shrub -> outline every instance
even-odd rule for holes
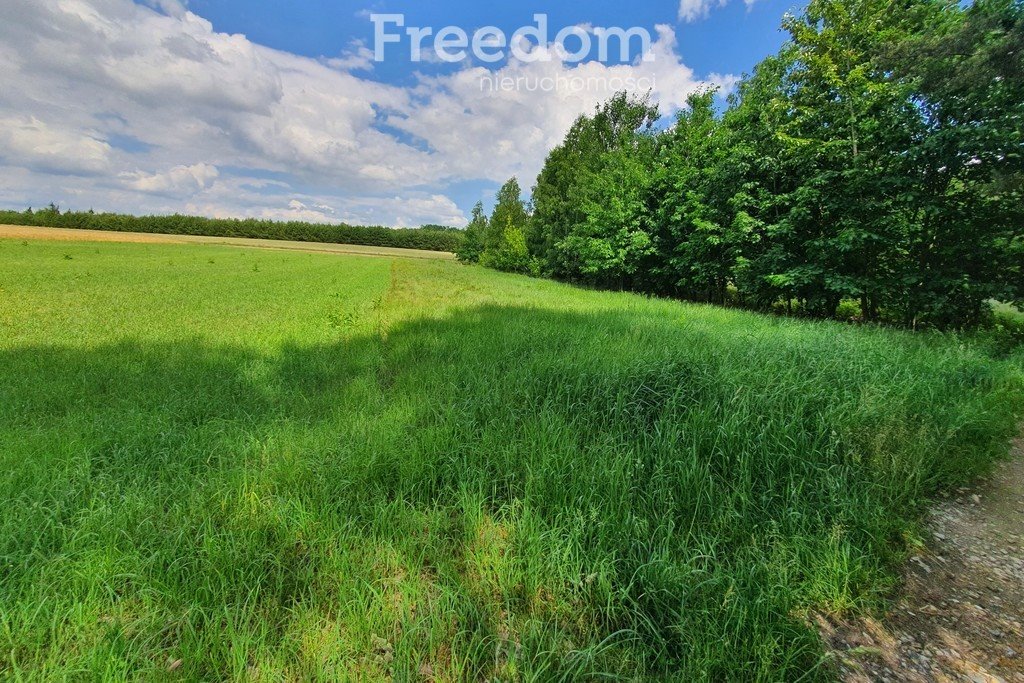
[[[522,230],[508,222],[502,233],[500,242],[495,247],[490,247],[484,251],[480,258],[481,265],[505,272],[535,274],[539,269],[530,256]]]

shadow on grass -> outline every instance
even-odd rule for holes
[[[689,679],[791,678],[819,667],[817,640],[799,615],[809,608],[842,610],[865,605],[889,585],[889,571],[920,502],[937,482],[959,480],[999,454],[1019,393],[999,363],[926,348],[905,337],[753,318],[671,320],[637,313],[575,313],[492,307],[398,325],[386,337],[358,336],[325,346],[287,346],[274,355],[192,341],[164,345],[138,342],[88,349],[33,347],[0,352],[0,491],[8,503],[0,514],[0,634],[0,670],[36,674],[114,666],[131,675],[181,656],[186,675],[199,678],[323,675],[479,678],[682,675]]]

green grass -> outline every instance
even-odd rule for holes
[[[989,354],[997,357],[1006,358],[1024,368],[1024,312],[1014,306],[997,302],[992,302],[993,314],[989,325],[982,329],[977,331],[973,336],[974,343],[987,350]]]
[[[993,302],[993,308],[997,316],[1002,316],[1019,321],[1024,321],[1024,311],[1021,310],[1009,304],[998,302]]]
[[[0,677],[11,679],[300,680],[572,680],[604,678],[689,680],[817,680],[833,673],[808,619],[814,611],[840,612],[877,606],[890,588],[927,495],[977,474],[1004,452],[1022,402],[1023,370],[954,339],[800,322],[571,287],[442,262],[255,251],[218,247],[0,241]]]

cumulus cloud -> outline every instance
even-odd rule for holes
[[[549,149],[559,142],[574,119],[612,94],[615,79],[650,78],[653,96],[667,113],[683,105],[687,94],[711,81],[729,87],[731,76],[699,79],[679,58],[672,28],[662,26],[651,49],[654,60],[631,64],[569,63],[559,45],[537,46],[556,57],[547,63],[510,60],[495,71],[468,63],[440,75],[419,74],[414,85],[398,86],[369,79],[370,50],[358,42],[336,58],[311,59],[257,45],[243,36],[220,33],[179,0],[150,0],[148,7],[128,0],[7,0],[0,11],[0,149],[1,203],[13,206],[54,199],[113,210],[152,212],[191,210],[208,215],[272,216],[402,225],[424,222],[463,225],[466,217],[449,195],[451,185],[466,181],[500,182],[514,174],[529,187]],[[597,84],[582,88],[488,90],[487,78],[582,78]]]
[[[712,84],[727,92],[736,81],[731,77],[715,76],[711,79],[699,79],[678,57],[675,31],[667,25],[660,25],[649,55],[633,64],[608,65],[597,62],[575,64],[565,60],[564,51],[556,44],[533,48],[550,52],[551,60],[521,61],[513,59],[495,73],[481,67],[469,67],[454,74],[422,80],[421,88],[430,98],[410,115],[400,113],[391,119],[392,125],[427,141],[449,165],[449,171],[459,178],[473,174],[497,181],[516,175],[529,183],[538,172],[549,149],[558,144],[579,113],[589,112],[629,82],[651,87],[651,96],[667,114],[684,107],[688,94]],[[517,83],[517,88],[502,89],[501,82]]]

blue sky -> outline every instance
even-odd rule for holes
[[[787,0],[662,0],[642,3],[554,1],[489,5],[473,2],[419,3],[390,0],[272,2],[228,0],[10,0],[0,10],[0,205],[15,208],[57,201],[65,206],[142,213],[188,212],[209,215],[372,223],[401,226],[430,222],[461,225],[476,200],[490,201],[501,182],[513,174],[529,189],[547,151],[559,141],[574,118],[608,97],[623,82],[650,88],[663,113],[670,116],[693,90],[711,86],[727,91],[763,57],[776,51],[785,37],[777,30],[784,13],[801,7]],[[383,62],[372,60],[374,29],[369,14],[404,14],[405,26],[458,26],[470,33],[490,24],[509,34],[543,12],[549,18],[549,41],[564,26],[597,36],[596,27],[644,28],[654,40],[645,62],[636,43],[628,61],[598,62],[596,53],[576,64],[555,44],[526,49],[550,58],[539,62],[509,56],[492,65],[470,57],[456,64],[409,61],[407,43],[387,46]],[[586,88],[486,90],[483,80],[490,75],[520,78],[525,84],[587,76]]]
[[[250,39],[268,46],[312,57],[337,54],[354,39],[373,40],[373,25],[360,13],[366,10],[381,13],[400,13],[408,16],[408,23],[423,26],[459,25],[468,29],[486,25],[495,25],[509,33],[520,26],[530,23],[534,13],[543,12],[551,17],[551,25],[559,27],[587,23],[602,26],[642,26],[653,32],[655,25],[669,23],[677,27],[679,49],[684,62],[699,73],[715,72],[741,74],[748,71],[765,56],[776,51],[782,43],[783,34],[777,29],[786,10],[797,10],[803,5],[793,0],[760,0],[749,6],[741,1],[715,7],[703,20],[688,22],[679,20],[679,3],[673,0],[633,3],[609,0],[587,2],[556,0],[541,2],[491,4],[463,0],[443,3],[405,2],[379,0],[375,2],[319,0],[290,3],[236,0],[191,0],[189,8],[212,22],[216,30],[246,34]],[[396,61],[386,76],[399,81],[411,74],[406,65]]]

